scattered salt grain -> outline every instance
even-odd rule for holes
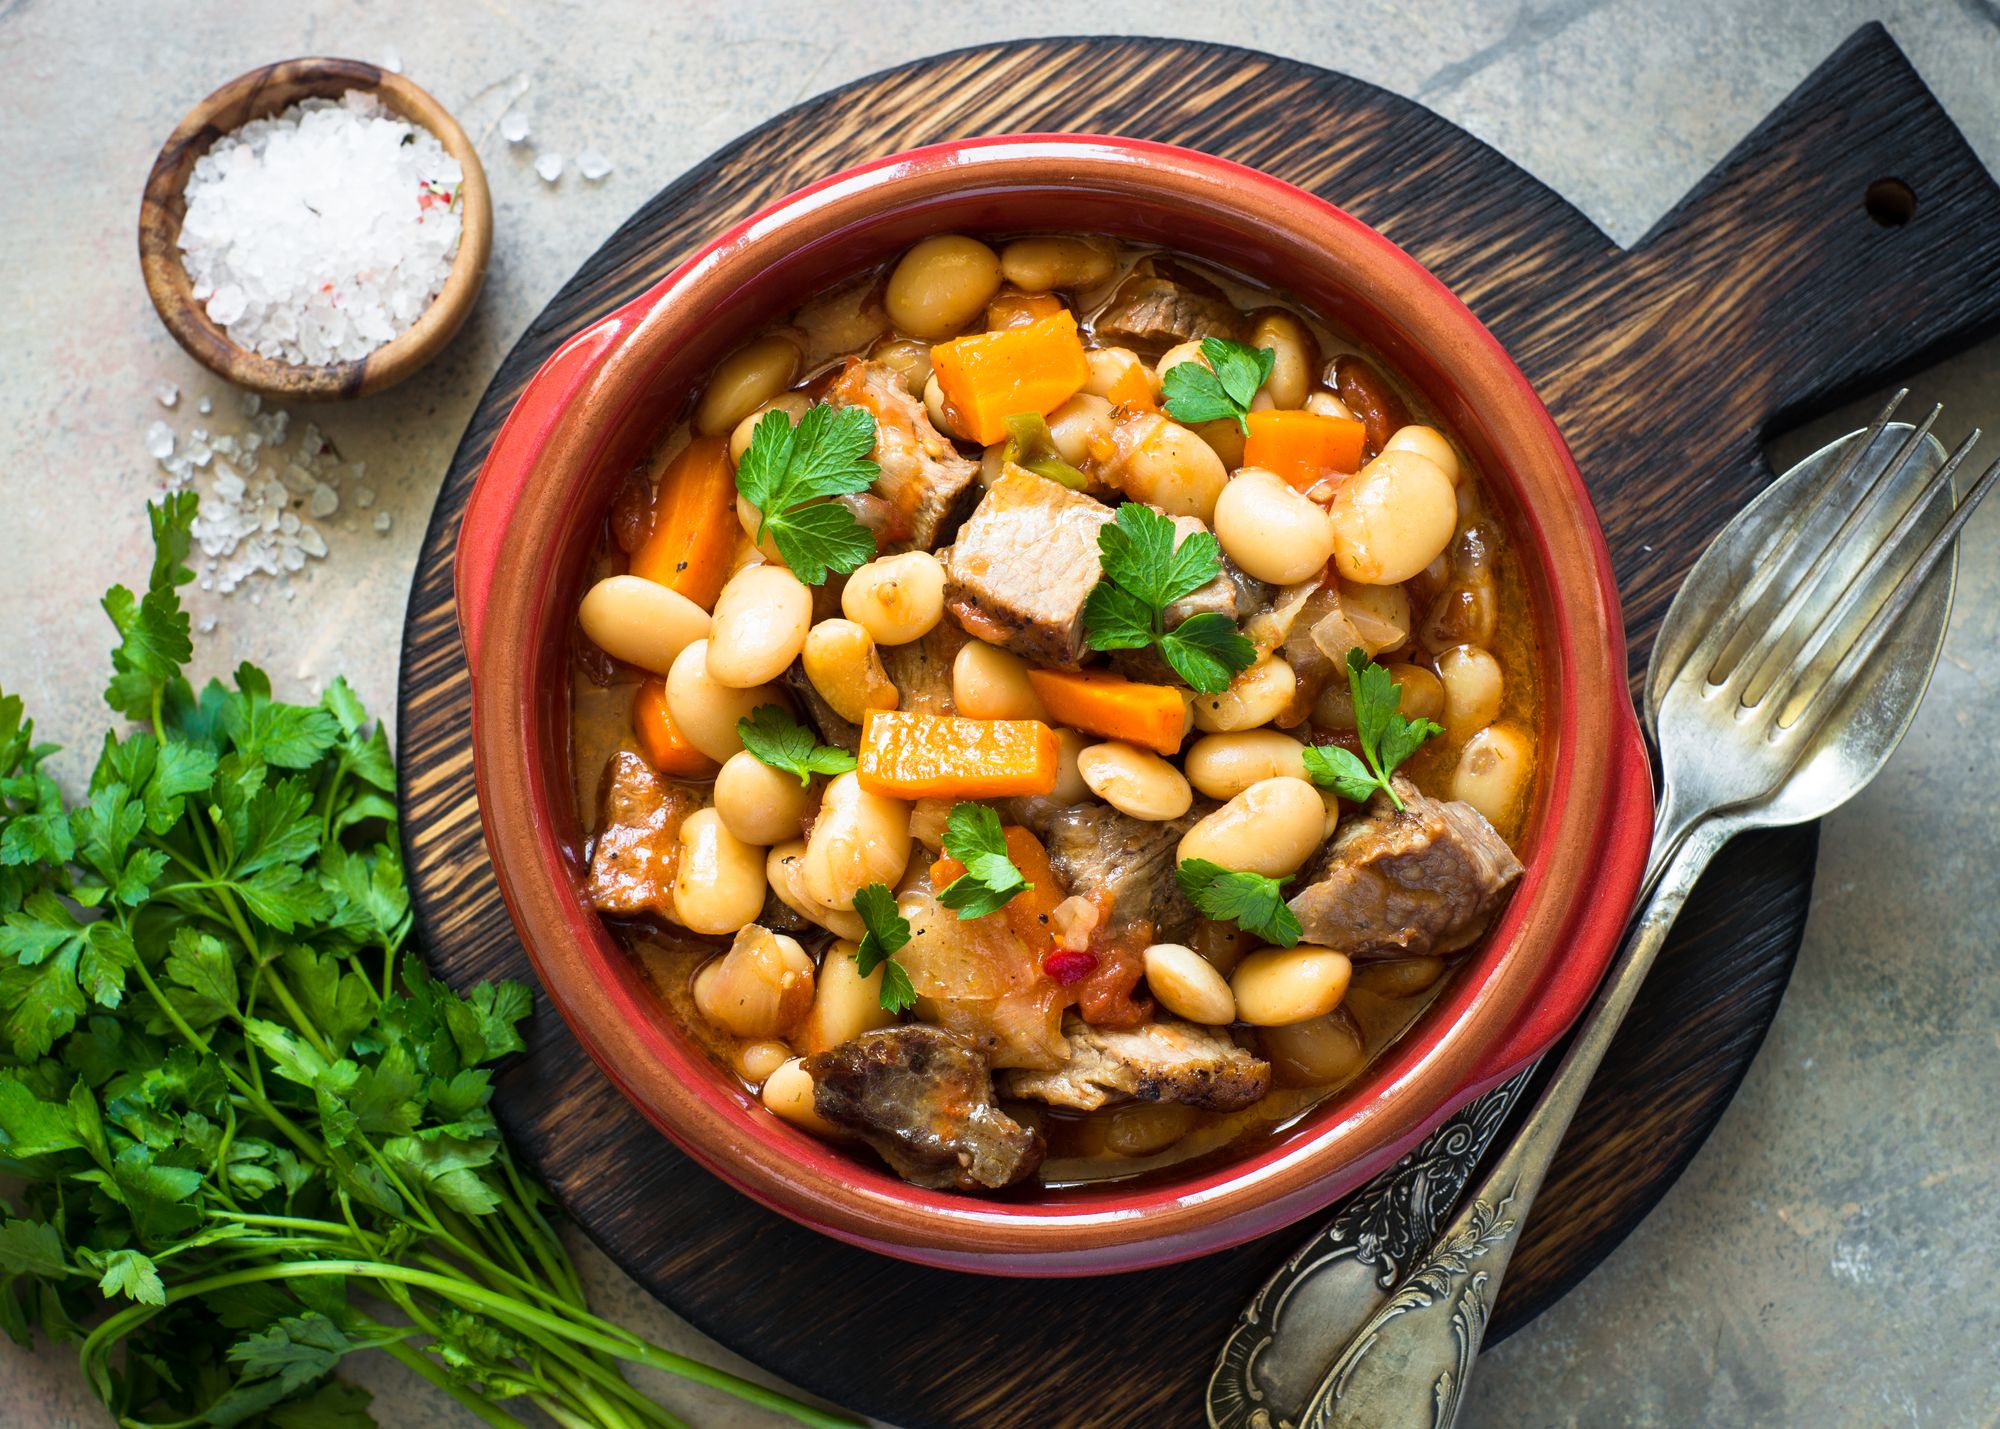
[[[372,506],[376,495],[370,487],[362,486],[356,492],[355,499],[357,507],[361,509],[366,509]]]
[[[179,389],[177,385],[169,381],[161,381],[156,384],[155,391],[156,398],[161,406],[168,409],[172,409],[177,405],[179,398]]]
[[[217,626],[217,617],[213,615],[204,616],[197,624],[196,629],[197,633],[206,634],[211,633]],[[205,578],[201,583],[203,589],[208,589],[211,583]]]
[[[180,243],[194,293],[237,345],[288,363],[313,364],[360,359],[409,328],[434,299],[449,272],[462,233],[461,168],[429,131],[395,116],[372,95],[351,90],[339,100],[308,99],[273,118],[255,120],[221,139],[197,162],[188,183]]]
[[[593,182],[601,181],[611,173],[613,167],[609,158],[600,151],[593,148],[586,148],[577,155],[578,171],[585,180]]]
[[[499,125],[502,136],[509,144],[517,145],[526,141],[530,134],[530,120],[526,112],[518,108],[509,110],[502,118]]]
[[[391,529],[392,521],[391,513],[385,510],[377,512],[373,521],[374,528],[377,532],[386,533]]]
[[[332,486],[322,483],[314,488],[309,501],[309,513],[316,518],[322,518],[332,515],[339,507],[339,494]]]
[[[544,182],[553,184],[560,178],[564,167],[564,159],[558,154],[545,152],[537,155],[534,161],[535,171]]]
[[[163,421],[155,419],[146,430],[145,439],[147,452],[156,459],[163,461],[172,455],[175,447],[175,436],[173,430]]]
[[[197,406],[197,411],[204,415],[212,413],[212,399],[205,395],[199,399]]]

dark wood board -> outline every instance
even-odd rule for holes
[[[399,697],[409,871],[429,959],[452,982],[531,975],[486,863],[472,781],[465,670],[452,613],[451,559],[463,503],[490,442],[524,382],[566,337],[648,286],[734,219],[808,181],[874,156],[953,136],[1037,129],[1112,132],[1183,144],[1263,168],[1326,197],[1387,233],[1451,285],[1506,344],[1547,401],[1577,457],[1607,529],[1626,605],[1635,686],[1667,600],[1708,537],[1770,479],[1761,444],[1768,433],[1984,334],[2000,322],[2000,192],[1882,28],[1859,30],[1636,247],[1622,251],[1554,193],[1430,111],[1352,78],[1242,49],[1154,39],[1042,40],[962,51],[875,75],[794,108],[725,148],[662,191],[609,240],[537,318],[502,365],[463,438],[433,516],[410,599]],[[1239,1306],[1306,1228],[1177,1267],[1092,1281],[1004,1281],[922,1269],[848,1248],[764,1211],[691,1164],[629,1107],[546,1009],[535,1017],[529,1051],[500,1080],[501,1118],[572,1216],[632,1275],[701,1329],[821,1395],[905,1425],[1195,1423],[1213,1356]],[[1740,839],[1706,876],[1576,1121],[1508,1277],[1491,1340],[1519,1327],[1585,1275],[1663,1195],[1720,1116],[1775,1014],[1804,927],[1817,834],[1809,828]],[[1915,192],[1915,215],[1899,225],[1871,218],[1864,196],[1886,178]],[[1897,191],[1877,188],[1876,213],[1895,219]]]

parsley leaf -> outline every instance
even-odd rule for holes
[[[1009,857],[999,817],[990,807],[972,802],[959,802],[948,815],[943,841],[946,853],[966,868],[966,872],[938,893],[940,903],[958,911],[960,920],[970,920],[999,910],[1018,893],[1033,887]]]
[[[1252,347],[1211,336],[1202,340],[1201,353],[1207,364],[1183,360],[1169,369],[1162,383],[1167,412],[1177,420],[1191,425],[1221,419],[1233,419],[1244,433],[1248,434],[1247,413],[1255,394],[1272,373],[1276,356],[1274,349]]]
[[[779,705],[762,705],[755,708],[751,715],[737,720],[737,733],[745,748],[758,760],[774,768],[796,775],[802,785],[808,784],[814,773],[837,775],[856,768],[856,757],[844,750],[819,744],[814,735]]]
[[[1177,528],[1172,519],[1142,503],[1128,502],[1119,507],[1115,520],[1099,528],[1098,540],[1103,576],[1087,597],[1084,610],[1086,638],[1092,648],[1102,651],[1158,646],[1162,657],[1180,678],[1198,692],[1215,695],[1227,689],[1232,677],[1255,660],[1255,648],[1225,615],[1211,611],[1190,616],[1169,632],[1164,625],[1166,607],[1215,580],[1221,570],[1219,542],[1209,530],[1194,531],[1176,543]]]
[[[1359,647],[1349,650],[1346,659],[1361,755],[1338,746],[1309,746],[1303,758],[1310,779],[1323,787],[1332,787],[1341,798],[1363,803],[1378,791],[1386,793],[1397,810],[1405,808],[1390,779],[1396,769],[1430,738],[1442,732],[1442,728],[1428,719],[1407,720],[1400,712],[1401,688],[1384,667],[1369,660]]]
[[[878,966],[884,969],[878,1003],[884,1010],[897,1013],[913,1005],[917,996],[907,972],[892,956],[909,943],[912,935],[909,923],[899,912],[893,893],[884,883],[870,883],[857,892],[853,909],[862,920],[866,931],[853,956],[860,975],[867,978]]]
[[[835,407],[822,403],[810,407],[794,428],[789,414],[776,408],[764,415],[753,429],[752,441],[734,475],[738,491],[761,513],[756,538],[761,541],[768,531],[787,566],[806,585],[822,584],[830,571],[848,573],[875,556],[875,536],[844,506],[825,498],[866,491],[880,470],[868,456],[876,441],[873,415],[861,407]]]
[[[1280,880],[1251,872],[1227,870],[1208,860],[1190,859],[1179,862],[1175,879],[1199,911],[1212,918],[1232,921],[1270,944],[1286,948],[1297,944],[1302,934],[1300,922],[1286,904]]]

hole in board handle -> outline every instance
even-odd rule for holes
[[[1887,228],[1898,228],[1907,224],[1914,216],[1917,205],[1917,197],[1913,189],[1905,182],[1895,177],[1883,177],[1869,184],[1864,194],[1864,210],[1877,225]]]

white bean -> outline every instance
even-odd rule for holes
[[[936,626],[942,615],[945,577],[941,562],[928,552],[914,551],[873,559],[852,572],[841,594],[843,613],[866,629],[877,645],[895,646],[919,639]]]
[[[1252,1025],[1267,1027],[1301,1022],[1331,1012],[1344,997],[1352,970],[1348,957],[1332,949],[1303,943],[1293,948],[1266,947],[1251,953],[1239,963],[1231,979],[1239,1019]]]
[[[1273,472],[1249,466],[1238,471],[1223,488],[1215,504],[1213,525],[1222,549],[1234,563],[1255,578],[1282,586],[1302,581],[1324,569],[1334,549],[1334,529],[1325,511]]]
[[[803,1068],[801,1058],[792,1058],[781,1065],[765,1080],[760,1095],[765,1106],[780,1118],[816,1135],[837,1140],[844,1133],[817,1113],[815,1106],[815,1084]]]
[[[709,641],[702,639],[687,645],[675,659],[666,676],[667,707],[674,724],[690,744],[719,765],[743,747],[736,729],[737,722],[762,704],[788,704],[782,692],[771,684],[742,689],[720,683],[709,674],[707,663]]]
[[[1147,982],[1152,993],[1167,1010],[1190,1021],[1206,1025],[1223,1026],[1235,1021],[1235,1001],[1228,983],[1219,971],[1192,949],[1180,944],[1153,944],[1143,953]]]
[[[1345,1082],[1366,1066],[1366,1047],[1359,1028],[1346,1009],[1337,1009],[1327,1015],[1284,1025],[1259,1029],[1259,1042],[1281,1081],[1296,1086],[1325,1086]]]
[[[714,808],[704,808],[687,817],[679,830],[679,851],[673,895],[676,917],[694,932],[716,935],[733,933],[754,922],[764,903],[764,850],[734,836]]]
[[[851,620],[836,618],[819,622],[808,632],[802,653],[804,671],[816,691],[842,718],[859,725],[869,709],[893,710],[899,705],[899,693],[887,674],[874,642],[865,627]]]
[[[1053,805],[1067,807],[1083,802],[1090,794],[1089,787],[1082,777],[1080,767],[1080,758],[1089,741],[1082,733],[1069,727],[1056,730],[1059,749],[1059,769],[1056,783],[1049,793],[1040,797]]]
[[[1370,960],[1356,964],[1350,986],[1387,999],[1397,999],[1415,996],[1429,989],[1442,976],[1446,965],[1440,956],[1412,956],[1400,958]]]
[[[1399,712],[1405,717],[1412,720],[1420,718],[1438,720],[1444,709],[1444,687],[1436,674],[1420,666],[1395,661],[1386,667],[1393,681],[1400,687]]]
[[[1187,812],[1192,803],[1192,790],[1183,774],[1160,755],[1121,741],[1111,741],[1086,747],[1078,756],[1078,771],[1090,790],[1117,810],[1133,818],[1150,821],[1172,820]]]
[[[1504,828],[1512,821],[1529,787],[1534,765],[1532,741],[1514,725],[1503,722],[1479,731],[1466,742],[1448,782],[1449,795],[1472,806],[1499,828]]]
[[[1332,391],[1322,389],[1313,391],[1305,400],[1304,409],[1320,415],[1338,417],[1350,420],[1357,420],[1351,409]]]
[[[1128,495],[1158,507],[1170,515],[1190,515],[1211,523],[1216,503],[1229,477],[1221,457],[1195,432],[1175,422],[1149,414],[1143,418],[1149,429],[1127,456],[1117,479]]]
[[[793,1040],[807,1054],[818,1053],[874,1029],[894,1024],[896,1015],[881,1008],[880,995],[885,970],[879,965],[865,977],[858,971],[856,942],[844,940],[835,943],[822,958],[813,1003]]]
[[[732,431],[729,444],[730,457],[733,465],[740,465],[754,438],[756,425],[769,411],[784,411],[795,426],[812,404],[809,398],[802,393],[785,393],[765,403],[740,421]]]
[[[1180,343],[1166,350],[1157,361],[1154,368],[1155,392],[1162,390],[1168,373],[1174,367],[1190,361],[1203,368],[1212,368],[1202,351],[1200,340],[1192,340]]]
[[[930,344],[919,340],[907,339],[895,339],[877,346],[871,354],[872,359],[882,362],[896,370],[903,377],[906,388],[912,396],[921,397],[932,370]]]
[[[905,802],[865,791],[852,771],[835,777],[827,786],[806,847],[801,873],[806,894],[823,906],[838,910],[852,909],[855,894],[867,884],[881,882],[893,888],[900,880],[911,856],[910,807]]]
[[[1442,686],[1444,711],[1442,723],[1452,739],[1464,739],[1491,724],[1499,717],[1504,702],[1504,680],[1500,664],[1490,653],[1474,645],[1459,645],[1441,652],[1436,658],[1437,677]]]
[[[1208,733],[1247,731],[1269,723],[1285,710],[1297,690],[1296,676],[1288,663],[1277,656],[1264,656],[1237,675],[1228,690],[1216,695],[1197,695],[1193,704],[1194,727]]]
[[[725,825],[740,841],[765,848],[800,837],[802,826],[812,800],[812,789],[790,773],[765,764],[747,750],[739,751],[724,762],[714,781],[713,805]]]
[[[744,568],[729,579],[718,596],[709,633],[706,668],[710,677],[723,685],[740,689],[755,687],[777,679],[800,653],[811,622],[812,592],[786,568],[766,562]]]
[[[1062,235],[1028,237],[1009,242],[1001,251],[999,259],[1001,273],[1005,280],[1026,292],[1035,293],[1063,289],[1087,289],[1106,282],[1116,271],[1117,257],[1114,245],[1101,238]]]
[[[774,334],[756,340],[723,359],[715,368],[693,417],[695,431],[711,436],[730,431],[753,412],[780,394],[797,374],[802,355],[794,342],[785,336]]]
[[[948,437],[963,437],[952,420],[945,404],[941,384],[934,371],[926,378],[922,395],[927,415],[935,430]]]
[[[1081,469],[1094,460],[1098,450],[1110,452],[1114,422],[1114,410],[1107,399],[1080,391],[1049,414],[1047,420],[1055,446],[1063,461]]]
[[[1194,1127],[1195,1110],[1179,1103],[1133,1102],[1105,1113],[1104,1150],[1119,1156],[1138,1157],[1154,1155],[1167,1149]]]
[[[956,714],[969,718],[991,720],[1035,720],[1051,722],[1046,708],[1028,680],[1026,662],[1007,650],[974,639],[961,648],[954,659],[952,674],[952,702]]]
[[[736,499],[736,511],[740,526],[746,536],[757,540],[756,549],[765,561],[775,565],[784,566],[783,558],[768,527],[760,539],[757,534],[763,521],[758,509],[740,491]]]
[[[1191,784],[1205,796],[1225,800],[1234,798],[1258,782],[1278,776],[1306,779],[1302,742],[1275,730],[1255,730],[1205,735],[1188,748],[1184,761],[1185,772]]]
[[[766,856],[765,870],[769,887],[779,900],[800,916],[834,933],[837,937],[857,942],[865,935],[866,929],[859,916],[851,912],[830,909],[815,901],[805,889],[803,875],[806,842],[801,836],[771,848]]]
[[[1132,350],[1120,347],[1090,349],[1086,352],[1087,378],[1082,391],[1103,398],[1109,398],[1113,388],[1119,388],[1135,373],[1151,389],[1155,379],[1141,358]]]
[[[1384,444],[1383,451],[1409,451],[1430,459],[1457,486],[1461,476],[1461,464],[1456,451],[1448,440],[1435,428],[1418,424],[1410,424],[1397,429]]]
[[[781,1065],[793,1055],[791,1048],[783,1041],[761,1039],[739,1042],[732,1053],[732,1062],[739,1076],[752,1085],[760,1085]]]
[[[586,636],[613,657],[656,674],[666,675],[687,645],[708,635],[712,623],[707,612],[679,592],[642,577],[622,573],[599,581],[587,591],[578,608],[578,619]]]
[[[1300,777],[1280,776],[1259,781],[1198,821],[1181,839],[1176,860],[1203,859],[1225,868],[1283,878],[1297,871],[1322,841],[1324,807],[1316,787]]]
[[[1457,498],[1449,478],[1429,459],[1410,451],[1383,452],[1338,486],[1328,507],[1335,534],[1334,556],[1340,574],[1350,580],[1379,585],[1399,584],[1423,571],[1450,543],[1457,521]]]
[[[1001,261],[987,245],[963,235],[941,235],[919,241],[899,260],[888,281],[884,296],[885,309],[899,331],[924,340],[940,341],[954,336],[978,318],[1001,285]]]
[[[1271,349],[1275,358],[1272,372],[1260,388],[1258,395],[1268,398],[1270,406],[1279,409],[1298,409],[1305,403],[1312,377],[1313,339],[1304,324],[1291,313],[1271,312],[1260,315],[1254,325],[1249,345],[1254,349]]]

